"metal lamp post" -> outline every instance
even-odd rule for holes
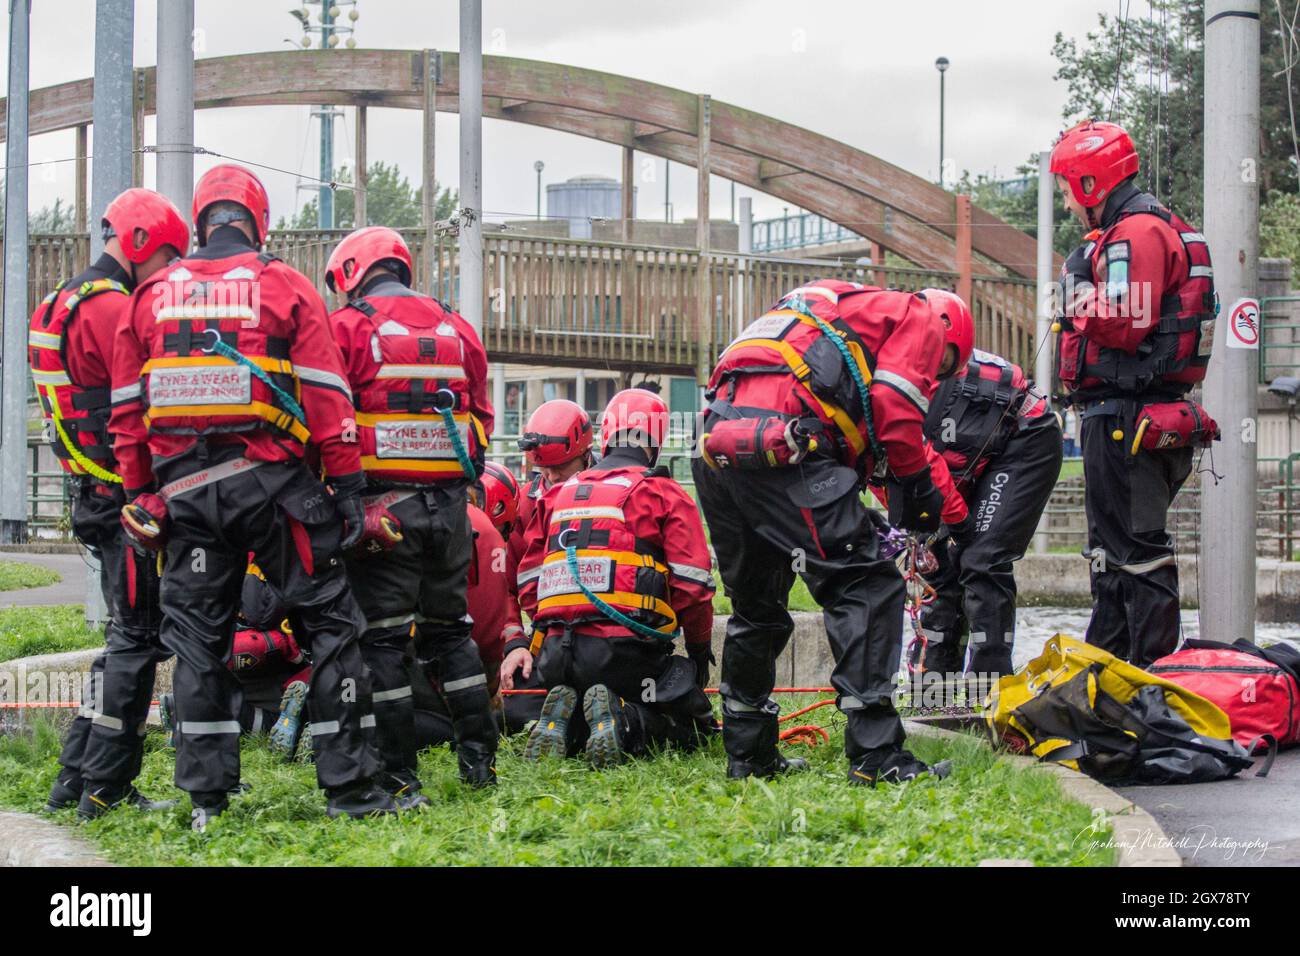
[[[544,167],[544,162],[538,159],[534,164],[534,169],[537,175],[536,219],[542,220],[542,174]]]
[[[944,184],[944,169],[945,151],[944,147],[945,93],[945,75],[950,63],[948,58],[941,56],[935,60],[935,66],[940,75],[940,111],[939,134],[939,174],[938,183],[942,188]]]

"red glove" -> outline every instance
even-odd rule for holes
[[[403,539],[400,521],[383,505],[377,502],[364,505],[364,518],[362,534],[357,546],[368,553],[378,553],[389,550]]]
[[[168,514],[165,499],[154,493],[141,493],[121,510],[121,523],[129,539],[134,547],[148,551],[159,551],[164,547],[167,537]]]

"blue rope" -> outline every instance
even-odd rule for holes
[[[271,389],[286,410],[301,422],[306,424],[306,413],[293,397],[274,383],[268,373],[237,350],[227,344],[218,337],[206,351],[213,352],[250,369],[251,373]]]
[[[603,614],[615,622],[642,636],[671,641],[680,634],[680,630],[667,634],[650,627],[622,613],[608,604],[581,582],[576,545],[566,545],[565,549],[568,569],[575,583],[586,598]]]
[[[443,408],[438,410],[442,417],[450,439],[453,449],[466,476],[472,482],[478,478],[477,472],[462,440],[451,408]]]

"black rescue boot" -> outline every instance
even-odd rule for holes
[[[220,792],[214,793],[191,793],[192,807],[190,817],[190,826],[193,831],[204,832],[211,821],[226,811],[229,806],[229,794],[238,792],[238,786],[227,793]]]
[[[951,773],[952,763],[947,758],[930,767],[907,750],[899,749],[888,753],[882,758],[877,755],[868,756],[849,766],[848,780],[853,784],[874,787],[879,783],[897,784],[911,781],[927,775],[943,780]]]
[[[567,749],[567,737],[569,724],[577,707],[577,693],[571,686],[557,685],[546,694],[539,717],[530,732],[524,750],[524,759],[537,760],[544,756],[565,757]]]
[[[414,772],[404,770],[383,772],[376,780],[377,785],[391,796],[400,810],[414,809],[432,803],[422,792],[422,784]]]
[[[461,779],[465,783],[474,788],[494,787],[497,783],[495,763],[495,750],[473,742],[465,742],[457,745],[456,749],[457,761]]]
[[[129,805],[147,812],[168,810],[178,805],[176,800],[154,801],[148,798],[133,785],[96,785],[88,783],[82,793],[77,807],[79,816],[85,820],[93,820],[120,806]]]
[[[593,769],[602,769],[623,763],[627,757],[627,736],[629,729],[628,719],[620,698],[603,684],[595,684],[586,691],[583,702],[584,715],[589,729],[589,735],[586,745],[586,753]]]
[[[387,791],[368,782],[340,790],[328,796],[327,815],[331,818],[345,816],[355,819],[397,813],[400,809],[398,804]]]
[[[752,776],[770,778],[787,773],[806,770],[809,764],[801,758],[786,758],[779,752],[779,706],[770,698],[761,710],[737,710],[724,698],[723,713],[723,735],[728,755],[727,777],[734,779],[741,779]]]
[[[52,787],[44,810],[52,813],[78,806],[84,787],[84,782],[76,770],[62,769]]]

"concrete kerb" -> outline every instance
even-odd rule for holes
[[[1070,799],[1106,814],[1112,829],[1112,838],[1116,840],[1117,865],[1121,867],[1182,867],[1182,858],[1154,817],[1136,804],[1085,774],[1056,763],[1043,763],[1034,758],[1001,752],[998,756],[1019,769],[1048,774],[1055,777],[1065,795]],[[971,736],[936,726],[924,717],[903,721],[907,733],[951,740]]]

